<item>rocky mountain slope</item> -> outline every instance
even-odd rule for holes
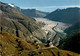
[[[28,51],[29,50],[31,50],[36,49],[34,47],[25,41],[20,38],[17,37],[6,32],[7,33],[2,33],[2,35],[0,31],[0,55],[3,56],[9,56],[16,55],[20,53],[22,53],[20,52],[24,50],[24,49]]]
[[[45,34],[40,28],[36,22],[35,19],[29,18],[30,17],[23,15],[25,14],[20,13],[19,11],[12,7],[7,5],[7,4],[0,2],[0,29],[2,27],[4,32],[6,32],[16,35],[17,37],[21,37],[23,39],[27,41],[32,41],[32,42],[36,41],[39,42],[43,42],[41,40],[46,38],[46,35]]]
[[[45,17],[46,18],[47,18],[54,21],[58,21],[71,24],[76,23],[78,21],[80,21],[80,17],[79,14],[80,16],[79,10],[80,12],[80,8],[74,7],[76,8],[72,8],[62,9],[58,9],[52,12]]]
[[[49,47],[44,47],[45,46],[44,45],[36,43],[32,44],[33,43],[28,43],[20,38],[17,37],[13,35],[6,32],[2,32],[2,34],[0,31],[0,55],[3,56],[79,56],[79,54],[72,52],[59,49],[55,47],[49,48],[51,47],[47,48]],[[42,45],[43,47],[41,48],[40,48]],[[37,47],[39,46],[39,49]]]

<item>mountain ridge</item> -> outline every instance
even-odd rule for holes
[[[79,17],[80,18],[79,14],[80,15],[79,11],[80,9],[80,8],[76,7],[71,7],[73,8],[60,9],[58,9],[52,12],[45,17],[46,18],[47,18],[54,21],[58,21],[70,24],[73,24],[77,22],[78,21],[80,21]]]
[[[12,4],[7,4],[12,7],[13,7],[25,15],[29,16],[30,17],[44,17],[48,14],[50,13],[46,12],[45,12],[34,9],[23,9],[19,7]]]

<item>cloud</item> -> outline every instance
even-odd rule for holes
[[[63,8],[74,7],[80,7],[79,5],[70,5],[68,6],[50,6],[38,7],[22,7],[20,8],[29,9],[37,9],[38,10],[50,12],[58,8],[63,9]]]
[[[47,8],[45,9],[50,8],[62,8],[73,7],[80,7],[79,5],[70,5],[68,6],[50,6],[38,7],[21,7],[26,9],[27,8]]]

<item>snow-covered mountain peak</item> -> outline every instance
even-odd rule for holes
[[[12,7],[16,7],[12,4],[7,4],[10,5]]]

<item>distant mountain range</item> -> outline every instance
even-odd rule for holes
[[[21,12],[26,15],[30,17],[45,17],[48,13],[49,12],[44,12],[34,9],[22,9]]]
[[[58,21],[71,24],[76,23],[78,21],[80,21],[80,15],[79,11],[80,13],[80,8],[75,7],[73,8],[62,9],[58,9],[52,12],[46,16],[44,17],[54,21]]]
[[[12,7],[13,7],[24,14],[30,17],[45,17],[48,13],[49,15],[49,12],[45,12],[34,9],[23,9],[19,7],[12,4],[7,4]]]

